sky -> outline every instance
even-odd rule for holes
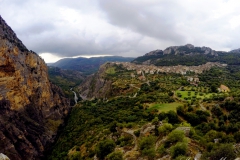
[[[63,57],[93,56],[100,55],[113,55],[129,57],[134,57],[141,56],[151,51],[159,49],[163,50],[170,46],[178,46],[188,44],[192,44],[195,46],[205,46],[220,51],[228,51],[240,48],[239,38],[240,38],[240,0],[44,0],[0,0],[0,14],[2,17],[15,32],[29,50],[32,50],[39,54],[47,63],[54,62]]]

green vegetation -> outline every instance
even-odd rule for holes
[[[97,155],[100,160],[103,159],[104,159],[105,155],[106,156],[113,151],[116,145],[114,141],[109,139],[105,139],[107,140],[100,141],[98,145],[97,146],[96,151]],[[111,157],[114,155],[112,154],[113,155],[108,155]]]
[[[113,56],[108,56],[104,57],[99,57],[85,58],[81,57],[77,58],[66,58],[62,59],[57,62],[53,64],[53,66],[58,67],[62,69],[73,70],[78,71],[84,74],[85,75],[89,75],[94,73],[99,69],[100,65],[101,65],[107,62],[117,62],[115,61],[122,62],[129,62],[133,60],[134,58],[127,57]]]
[[[111,68],[108,68],[105,72],[108,74],[115,74],[116,72],[114,67],[109,67]]]
[[[123,160],[123,154],[121,152],[117,151],[115,152],[110,153],[107,157],[107,160]]]
[[[134,58],[134,63],[136,63],[141,64],[141,63],[146,61],[149,60],[151,61],[151,64],[153,64],[157,66],[175,66],[179,65],[196,66],[204,64],[208,62],[218,62],[225,63],[229,65],[239,65],[240,63],[240,54],[238,53],[229,53],[217,52],[218,56],[216,56],[209,54],[204,54],[204,51],[203,51],[197,47],[196,47],[192,50],[185,47],[186,48],[179,49],[185,52],[183,53],[185,54],[179,54],[175,55],[174,51],[170,54],[160,55],[142,56],[135,59]],[[189,54],[187,53],[193,53],[191,54],[187,55]]]
[[[175,102],[173,103],[156,104],[151,104],[149,108],[150,111],[154,110],[158,110],[160,112],[167,112],[171,110],[176,111],[176,108],[180,105],[182,105],[182,103]]]
[[[239,155],[237,145],[240,141],[240,67],[236,66],[229,66],[225,68],[219,68],[215,67],[210,70],[198,75],[200,82],[196,84],[191,84],[187,82],[187,77],[178,74],[168,73],[163,73],[152,75],[146,74],[147,80],[141,80],[137,77],[130,76],[133,71],[128,71],[120,66],[116,66],[107,69],[103,76],[112,82],[112,88],[110,96],[107,100],[97,99],[79,102],[73,109],[65,127],[59,137],[48,159],[91,159],[95,156],[101,159],[134,159],[143,158],[154,159],[161,158],[165,156],[171,156],[172,159],[191,158],[195,157],[197,154],[202,153],[202,159],[221,159],[220,155],[228,159],[233,159]],[[222,84],[228,86],[231,91],[226,93],[218,92],[217,88]],[[53,121],[48,124],[56,127]]]
[[[70,89],[75,87],[79,85],[85,79],[85,75],[84,77],[83,74],[77,71],[69,70],[63,70],[59,68],[55,67],[48,67],[48,72],[50,81],[54,84],[62,88],[63,91],[67,98],[68,97],[71,101],[71,105],[73,105],[75,104],[74,99],[74,95],[72,91]]]
[[[146,156],[152,159],[153,157],[154,159],[156,152],[155,154],[154,143],[156,141],[156,137],[150,136],[148,137],[144,137],[140,140],[139,144],[139,148],[142,153],[143,156]]]

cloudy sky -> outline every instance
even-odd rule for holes
[[[234,49],[240,48],[239,38],[240,38],[240,0],[44,0],[0,0],[0,14],[16,33],[19,38],[23,41],[27,48],[36,52],[44,58],[46,62],[52,62],[62,57],[73,57],[83,55],[114,55],[132,57],[140,56],[150,51],[158,49],[164,50],[167,46],[183,45],[190,43],[196,46],[208,46],[215,50],[221,50],[228,51]]]

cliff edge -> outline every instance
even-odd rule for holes
[[[47,67],[43,59],[39,57],[35,52],[29,51],[17,37],[13,30],[12,30],[0,16],[0,129],[0,152],[6,155],[11,159],[41,159],[46,148],[48,146],[53,142],[60,124],[62,124],[63,120],[68,113],[69,109],[69,101],[64,96],[60,88],[50,83],[48,77]]]

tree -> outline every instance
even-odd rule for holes
[[[211,84],[210,90],[211,88],[211,92],[217,93],[218,92],[217,87],[214,83],[212,86]]]
[[[173,127],[172,125],[168,123],[165,123],[159,127],[158,130],[158,131],[161,136],[165,136],[166,135],[170,132],[171,132],[171,131]]]
[[[160,121],[165,119],[167,116],[165,112],[161,112],[160,114],[159,112],[158,118]]]
[[[170,148],[170,151],[172,158],[175,158],[181,155],[183,156],[186,155],[187,151],[187,144],[182,142],[178,142],[178,143]]]
[[[115,152],[110,153],[107,157],[107,160],[123,160],[123,154],[121,152],[117,151]]]
[[[174,144],[178,142],[183,142],[185,139],[185,135],[184,131],[180,130],[173,130],[172,132],[168,134],[167,140],[165,142],[165,148],[170,146],[170,145]]]
[[[178,115],[173,111],[171,110],[165,114],[167,115],[169,121],[168,122],[172,124],[175,124],[180,122],[179,117],[178,119]]]
[[[203,155],[203,159],[219,160],[222,158],[228,160],[234,160],[236,157],[236,153],[235,155],[234,149],[232,144],[222,144],[222,145],[214,147],[210,153],[206,152]]]
[[[143,137],[140,141],[139,146],[140,152],[141,150],[142,155],[147,156],[151,159],[154,158],[155,154],[156,154],[155,151],[154,146],[156,138],[157,137],[150,136],[148,137]]]
[[[100,141],[97,146],[96,151],[97,155],[99,158],[100,159],[104,159],[105,155],[106,156],[113,151],[116,145],[114,141],[109,139],[105,139],[107,140]]]

